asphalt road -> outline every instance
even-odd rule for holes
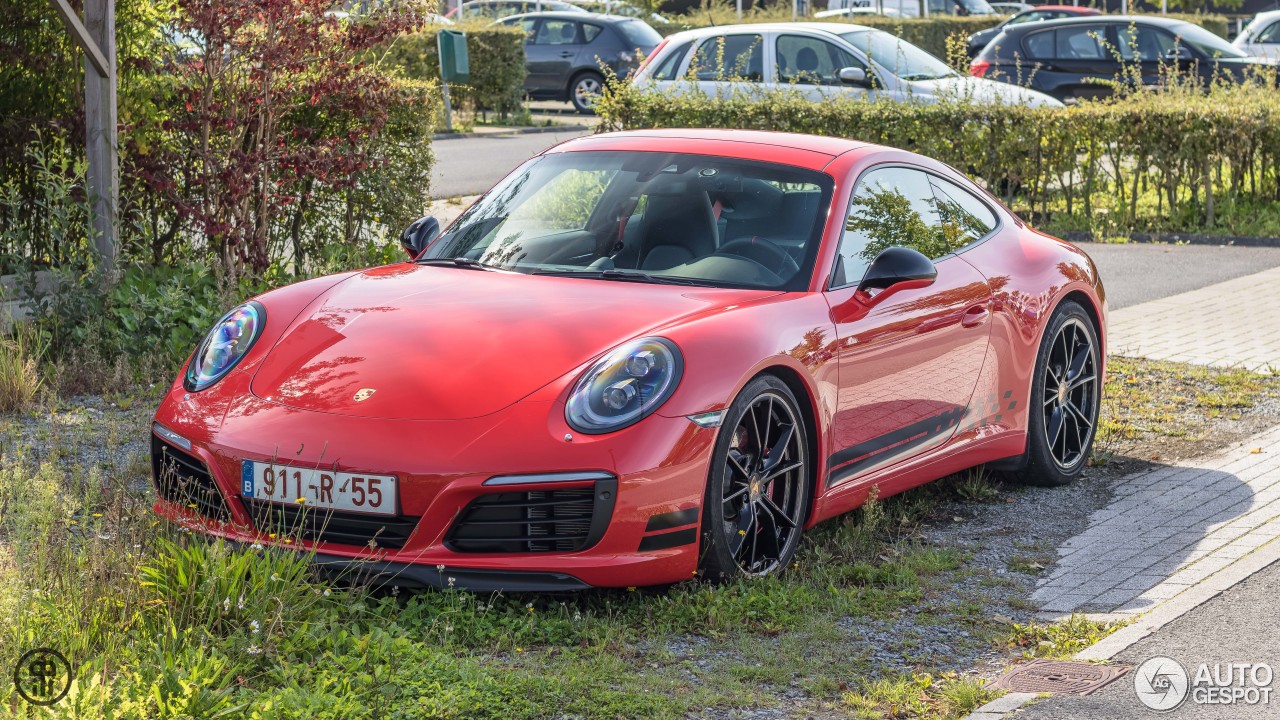
[[[1190,245],[1165,245],[1141,243],[1115,244],[1083,243],[1079,245],[1092,257],[1097,265],[1107,292],[1108,306],[1112,310],[1180,293],[1280,266],[1280,248]]]
[[[1276,628],[1280,620],[1280,593],[1275,592],[1280,579],[1280,562],[1270,566],[1120,653],[1112,662],[1137,666],[1153,656],[1165,656],[1180,662],[1194,679],[1201,663],[1207,663],[1211,673],[1215,663],[1268,663],[1276,674],[1270,685],[1273,696],[1268,705],[1207,705],[1194,703],[1191,696],[1178,708],[1165,714],[1156,713],[1140,703],[1135,692],[1133,670],[1090,696],[1057,696],[1036,703],[1009,717],[1019,720],[1106,720],[1154,718],[1194,718],[1198,720],[1244,720],[1280,717],[1280,648],[1276,642]]]
[[[490,135],[434,141],[432,146],[436,157],[432,172],[431,185],[433,198],[444,198],[479,194],[486,191],[522,162],[551,146],[572,138],[587,134],[591,131],[576,130],[572,131],[536,133],[511,135]]]

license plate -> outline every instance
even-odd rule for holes
[[[309,507],[382,515],[394,515],[397,511],[397,484],[394,476],[339,472],[249,461],[242,461],[241,495],[246,498],[279,503],[294,503]]]

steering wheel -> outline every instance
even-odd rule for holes
[[[756,236],[733,240],[720,247],[717,253],[735,255],[756,262],[785,280],[799,272],[799,265],[788,252],[772,241]]]

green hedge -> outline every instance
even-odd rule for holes
[[[850,97],[814,104],[788,90],[718,98],[694,94],[644,94],[629,86],[614,87],[601,104],[602,130],[679,127],[732,128],[786,131],[855,139],[908,149],[944,161],[976,177],[1028,218],[1059,231],[1088,230],[1108,236],[1136,231],[1186,232],[1215,226],[1236,235],[1267,235],[1280,228],[1280,96],[1270,87],[1241,86],[1216,88],[1210,93],[1176,91],[1143,93],[1113,102],[1084,103],[1064,109],[859,101]]]
[[[451,100],[457,105],[467,106],[477,112],[497,112],[501,117],[520,111],[523,105],[523,86],[526,75],[524,48],[524,31],[515,27],[463,24],[453,27],[466,32],[470,67],[470,82],[465,86],[451,86]],[[401,36],[385,49],[382,62],[397,66],[409,77],[440,80],[437,38],[438,28],[430,28],[421,32]]]
[[[954,34],[966,39],[969,35],[992,27],[1005,19],[1001,16],[938,16],[929,18],[913,18],[862,17],[847,22],[877,28],[896,35],[940,58],[947,58],[947,38]],[[1225,38],[1227,34],[1228,19],[1223,15],[1186,14],[1169,14],[1169,18],[1185,20],[1203,27]],[[705,15],[691,14],[664,24],[651,23],[663,36],[689,29],[707,27],[712,19]],[[779,18],[762,14],[744,17],[744,22],[778,22]],[[846,22],[838,19],[824,19],[829,22]],[[716,25],[726,24],[716,17]]]

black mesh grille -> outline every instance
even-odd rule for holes
[[[407,516],[377,516],[365,514],[335,511],[297,505],[245,499],[244,504],[259,531],[323,542],[368,547],[396,549],[404,547],[420,518]]]
[[[153,435],[151,449],[153,481],[159,496],[168,502],[190,509],[215,520],[226,521],[231,517],[224,497],[217,487],[204,463],[195,457],[162,441]]]
[[[616,492],[616,479],[596,481],[593,487],[569,489],[510,492],[485,495],[472,500],[461,512],[451,528],[446,541],[447,548],[458,552],[518,553],[523,552],[573,552],[583,550],[595,544],[602,535],[609,522]]]

